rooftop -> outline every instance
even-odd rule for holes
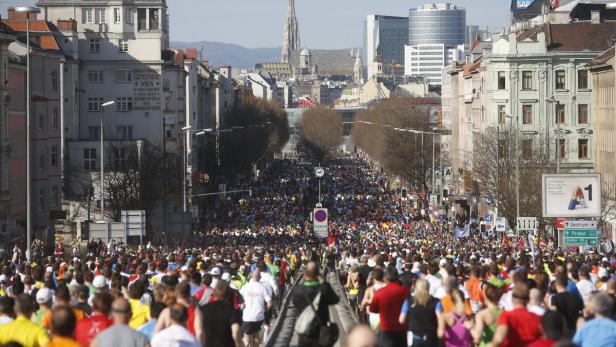
[[[536,40],[538,33],[542,32],[546,34],[546,42],[548,51],[557,52],[571,52],[590,51],[603,52],[614,44],[616,37],[616,22],[608,22],[597,24],[586,22],[582,23],[556,24],[546,24],[518,32],[517,40],[522,41],[529,39]]]

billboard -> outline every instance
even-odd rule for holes
[[[542,203],[543,217],[564,217],[568,218],[575,217],[601,217],[601,180],[599,174],[547,174],[542,176]]]

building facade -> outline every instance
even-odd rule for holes
[[[401,17],[377,15],[368,15],[364,24],[364,55],[367,66],[367,72],[366,79],[369,79],[376,74],[393,75],[400,77],[404,75],[404,46],[408,43],[409,21],[407,17]],[[373,62],[377,60],[383,63],[383,71],[375,71]]]
[[[436,4],[425,4],[409,11],[409,35],[408,44],[405,48],[405,74],[412,76],[422,76],[428,79],[431,86],[441,87],[442,81],[442,69],[453,61],[462,59],[464,52],[466,25],[466,10],[449,3],[440,3]]]

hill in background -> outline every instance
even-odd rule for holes
[[[279,62],[281,59],[281,47],[271,48],[248,48],[238,45],[218,42],[204,41],[196,42],[171,42],[171,47],[180,49],[193,48],[200,50],[203,46],[203,59],[209,61],[212,66],[217,67],[225,65],[230,65],[235,68],[252,68],[256,63],[271,62]]]

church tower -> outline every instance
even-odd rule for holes
[[[364,81],[363,74],[363,66],[361,58],[361,56],[359,48],[358,47],[356,55],[355,53],[354,72],[354,82],[359,85],[363,85],[363,79]]]
[[[291,52],[300,48],[300,44],[299,29],[297,20],[295,12],[295,0],[288,0],[288,16],[284,26],[284,30],[282,48],[282,63],[289,63]]]

